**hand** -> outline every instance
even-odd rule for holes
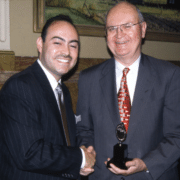
[[[87,149],[88,152],[92,154],[96,157],[96,153],[93,147],[94,146],[89,146]]]
[[[96,153],[93,147],[91,146],[90,146],[87,148],[84,146],[79,147],[84,150],[86,162],[85,167],[82,169],[89,168],[93,168],[95,164],[96,158],[95,160],[96,156]]]
[[[141,159],[137,158],[136,158],[131,161],[126,162],[126,165],[128,169],[126,170],[121,169],[117,167],[113,164],[111,162],[110,167],[112,168],[109,168],[110,171],[117,175],[121,174],[122,175],[126,176],[139,172],[143,171],[147,171],[147,167],[145,163]],[[105,163],[107,166],[107,161]],[[110,160],[108,157],[108,161]]]
[[[94,169],[92,168],[82,168],[80,171],[80,175],[85,176],[86,176],[92,173],[93,171],[94,173]]]

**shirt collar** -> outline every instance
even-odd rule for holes
[[[141,57],[141,54],[136,61],[131,65],[127,68],[131,69],[131,71],[132,73],[132,70],[137,69],[138,69]],[[117,70],[119,70],[123,71],[123,70],[126,66],[123,65],[119,62],[115,60],[115,65]]]
[[[37,61],[44,72],[47,77],[49,82],[50,82],[51,88],[52,86],[53,92],[55,90],[59,82],[61,85],[61,78],[57,83],[57,81],[53,75],[46,69],[39,59]]]

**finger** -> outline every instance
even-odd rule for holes
[[[133,161],[127,161],[125,165],[126,165],[126,167],[136,166],[136,164],[135,160],[131,160]]]
[[[95,171],[93,170],[95,169],[89,168],[84,168],[80,170],[80,175],[86,176]]]
[[[93,172],[95,170],[92,168],[84,168],[80,170],[85,173],[88,172]]]
[[[95,163],[96,159],[95,161],[95,157],[93,157],[90,153],[86,153],[86,163],[85,167],[93,167]]]
[[[125,175],[125,177],[128,173],[128,170],[121,169],[114,165],[115,164],[110,163],[110,168],[108,168],[110,171],[116,174],[118,174]]]
[[[115,171],[113,170],[115,169],[109,168],[108,168],[111,172],[117,175],[119,174]]]
[[[92,152],[94,150],[93,146],[89,146],[87,149],[87,151]]]
[[[107,167],[107,164],[110,159],[109,157],[107,160],[107,161],[104,162]]]
[[[86,147],[83,145],[79,147],[84,151],[86,151]]]
[[[96,153],[93,147],[94,146],[89,146],[87,149],[87,151],[93,154],[94,155],[96,155]]]
[[[112,163],[108,164],[110,165],[110,168],[108,168],[111,172],[117,175],[121,174],[120,173],[119,170],[120,169],[114,168]]]

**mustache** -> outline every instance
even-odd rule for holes
[[[72,57],[68,54],[69,55],[63,54],[59,54],[61,55],[56,56],[56,58],[63,58],[67,59],[72,60]]]

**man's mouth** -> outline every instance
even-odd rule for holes
[[[67,63],[71,60],[64,59],[56,59],[60,62]]]
[[[121,42],[116,42],[116,44],[124,44],[128,43],[128,41],[125,41]]]

